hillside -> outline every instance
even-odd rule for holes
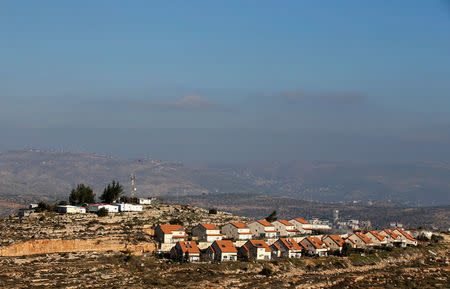
[[[377,165],[362,164],[294,162],[284,163],[212,165],[192,167],[177,163],[149,159],[131,160],[124,160],[108,156],[70,152],[51,152],[30,150],[0,153],[0,215],[10,213],[17,205],[42,200],[66,200],[69,192],[77,183],[84,183],[93,187],[98,196],[105,185],[113,179],[119,180],[125,186],[125,191],[129,193],[129,177],[131,173],[137,174],[137,196],[162,195],[179,196],[224,193],[260,193],[323,202],[334,202],[360,200],[387,201],[408,206],[427,205],[449,205],[450,201],[448,192],[450,188],[450,165],[442,163],[413,163]]]

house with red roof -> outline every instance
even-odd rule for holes
[[[394,245],[402,246],[403,243],[401,238],[399,238],[401,237],[392,231],[394,230],[388,229],[384,229],[386,230],[378,231],[378,233],[383,236],[384,236],[388,244],[389,245],[393,246]]]
[[[353,248],[366,248],[371,247],[376,245],[371,239],[364,234],[359,232],[349,235],[346,239],[345,242],[351,246]]]
[[[221,233],[220,229],[217,225],[213,224],[209,224],[201,223],[194,227],[192,231],[193,235],[199,238],[199,240],[209,242],[213,242],[217,240],[222,240],[223,236]]]
[[[365,234],[375,245],[380,246],[384,246],[388,244],[386,237],[377,232],[379,231],[372,230],[365,233]]]
[[[184,228],[180,225],[158,225],[155,230],[155,236],[157,240],[161,243],[175,243],[179,241],[185,241],[187,237],[187,235]]]
[[[296,218],[289,221],[295,228],[300,234],[311,234],[312,232],[312,228],[311,224],[304,219],[300,218]]]
[[[272,255],[271,250],[267,243],[263,240],[248,240],[238,251],[238,256],[248,260],[270,260]]]
[[[292,258],[300,258],[302,254],[302,250],[305,249],[301,244],[297,243],[294,239],[290,238],[279,238],[273,245],[274,247],[280,251],[279,257]]]
[[[418,245],[418,241],[412,237],[410,233],[405,230],[401,228],[398,228],[393,231],[393,232],[398,235],[400,236],[400,238],[404,244],[403,246],[408,246],[406,245],[412,246],[416,246]]]
[[[208,247],[206,251],[206,255],[209,258],[213,260],[222,261],[236,261],[237,259],[237,255],[238,251],[236,247],[234,245],[232,241],[228,240],[221,240],[219,241],[214,241],[211,246]]]
[[[252,234],[249,227],[246,224],[238,222],[234,222],[236,223],[229,223],[223,226],[222,229],[223,234],[228,238],[236,240],[248,240],[252,239]]]
[[[292,237],[298,234],[298,232],[293,224],[286,220],[276,220],[278,221],[274,221],[272,224],[280,237]]]
[[[304,237],[300,242],[309,254],[309,255],[322,257],[328,255],[329,248],[328,244],[317,237]]]
[[[327,235],[323,237],[322,236],[322,241],[326,242],[329,245],[330,251],[337,251],[341,252],[342,250],[342,248],[345,242],[343,238],[341,236],[337,235]]]
[[[171,258],[182,261],[195,262],[201,261],[200,260],[200,251],[197,245],[194,241],[178,241],[174,247],[172,248],[170,252]]]
[[[253,222],[248,225],[249,228],[254,237],[260,237],[269,239],[272,238],[276,238],[277,234],[277,232],[274,226],[269,222],[265,220],[260,220]]]

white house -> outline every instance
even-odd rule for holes
[[[305,220],[301,218],[297,218],[289,221],[295,228],[299,233],[304,234],[310,234],[312,233],[311,224]]]
[[[272,255],[270,247],[267,244],[264,240],[248,240],[239,250],[239,255],[249,260],[270,260]]]
[[[328,235],[324,237],[321,239],[329,245],[330,251],[342,251],[342,248],[345,242],[339,235]]]
[[[138,204],[145,205],[143,204],[147,205],[152,204],[154,202],[154,198],[138,198]]]
[[[199,238],[199,239],[208,242],[213,242],[218,240],[222,240],[223,236],[220,231],[220,228],[214,224],[207,224],[201,223],[203,224],[199,224],[193,228],[192,232],[194,237],[195,236]]]
[[[272,224],[265,220],[260,220],[253,222],[248,225],[252,234],[256,237],[271,238],[276,238],[277,234],[277,232],[275,228]]]
[[[345,241],[347,243],[353,248],[366,248],[377,245],[375,243],[371,241],[372,240],[365,235],[365,234],[357,232],[348,236]]]
[[[170,254],[173,259],[176,259],[182,261],[195,262],[199,262],[200,260],[200,251],[197,245],[194,241],[178,241],[175,246],[171,249]]]
[[[284,237],[290,237],[294,236],[298,234],[297,229],[296,231],[295,226],[288,221],[286,220],[278,220],[272,223],[272,224],[275,228],[275,229],[278,233],[279,236]]]
[[[373,230],[365,233],[365,234],[374,244],[380,246],[389,244],[386,238],[386,237],[378,233],[377,231]]]
[[[236,261],[237,259],[237,254],[238,252],[232,241],[228,240],[221,240],[219,241],[214,241],[210,247],[206,250],[206,255],[210,258],[219,261]]]
[[[300,258],[303,248],[304,247],[293,240],[295,239],[289,238],[279,238],[273,245],[280,250],[280,254],[278,254],[282,257],[291,258]]]
[[[242,223],[228,223],[222,227],[222,233],[228,237],[226,238],[230,238],[236,240],[249,240],[252,238],[252,234],[250,231],[250,229],[246,224]]]
[[[90,212],[94,212],[94,213],[98,212],[101,208],[105,208],[110,213],[115,213],[119,212],[119,210],[118,206],[114,205],[102,204],[91,204],[90,206],[89,204],[88,211]]]
[[[321,257],[323,256],[327,256],[328,254],[329,247],[327,243],[323,241],[316,237],[305,237],[300,243],[303,245],[310,255],[313,255]]]
[[[137,205],[126,203],[122,203],[115,205],[118,206],[119,210],[119,212],[141,212],[143,208],[141,205]]]
[[[185,241],[187,237],[185,230],[182,226],[178,225],[158,225],[155,230],[155,237],[162,243],[175,243],[179,241]]]
[[[61,205],[57,207],[57,212],[62,214],[69,213],[86,213],[86,208],[77,206],[67,205]]]

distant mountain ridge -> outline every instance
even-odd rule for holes
[[[333,202],[359,200],[387,200],[409,206],[446,205],[450,204],[450,165],[445,163],[421,163],[373,164],[294,162],[284,162],[240,164],[226,164],[191,167],[178,163],[148,159],[134,160],[125,160],[107,156],[86,153],[27,150],[0,153],[0,199],[6,202],[20,204],[40,200],[66,200],[71,188],[80,183],[92,186],[98,196],[106,185],[114,179],[122,183],[127,194],[130,190],[130,174],[136,174],[137,196],[162,195],[196,195],[222,193],[260,193],[325,202]]]

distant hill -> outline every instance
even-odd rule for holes
[[[78,183],[84,183],[93,187],[97,195],[111,180],[116,179],[124,185],[127,194],[130,190],[130,173],[136,174],[137,196],[162,195],[180,196],[225,193],[259,193],[324,202],[333,202],[359,200],[390,201],[407,206],[450,205],[450,165],[445,163],[415,163],[379,164],[327,163],[299,162],[277,163],[225,164],[191,167],[178,163],[148,159],[134,160],[124,160],[108,156],[71,152],[51,152],[35,150],[0,152],[0,201],[16,204],[22,204],[43,199],[51,201],[58,200],[66,200],[71,189]],[[1,205],[3,209],[11,206]]]

